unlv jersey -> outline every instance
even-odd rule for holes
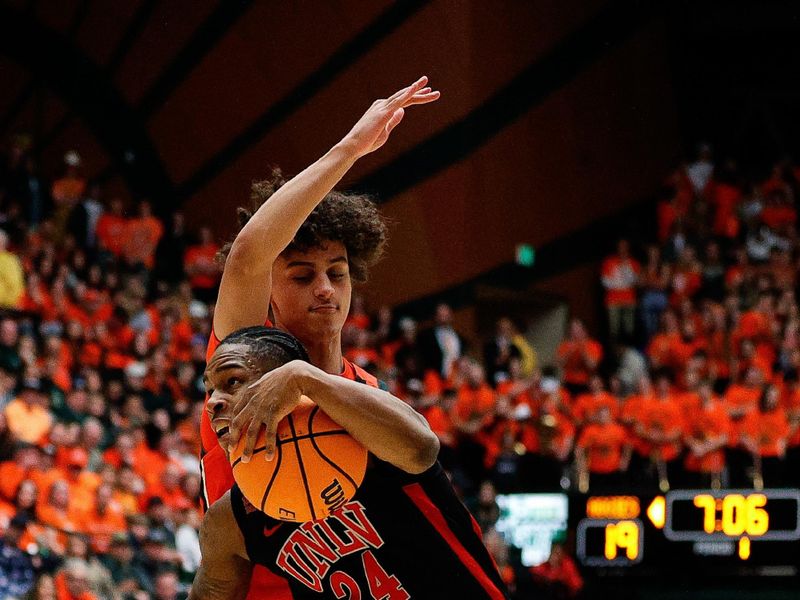
[[[292,599],[383,599],[387,600],[463,598],[500,600],[509,597],[493,561],[482,542],[479,528],[457,496],[438,462],[423,474],[411,475],[371,456],[372,461],[362,484],[354,497],[324,519],[298,524],[273,519],[250,504],[235,484],[231,490],[233,512],[244,537],[246,550],[252,563],[264,566],[285,581],[284,593]]]

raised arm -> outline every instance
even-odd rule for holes
[[[262,427],[266,430],[265,455],[269,461],[274,453],[278,422],[297,406],[302,395],[310,398],[327,414],[377,457],[409,473],[421,473],[435,463],[439,449],[439,441],[424,418],[406,403],[385,391],[335,375],[331,375],[304,361],[293,361],[267,373],[250,386],[252,396],[233,409],[234,417],[230,426],[230,439],[237,444],[241,433],[246,436],[243,457],[251,457],[258,434]]]
[[[196,574],[190,591],[189,600],[236,600],[246,598],[252,570],[252,566],[247,557],[243,538],[233,513],[229,491],[227,493],[211,506],[205,515],[200,530],[200,539],[202,562]]]
[[[263,324],[267,318],[271,291],[271,272],[274,261],[289,244],[307,217],[359,158],[380,148],[403,117],[405,107],[432,102],[440,95],[426,86],[428,77],[422,77],[417,82],[397,92],[389,98],[376,100],[346,136],[323,156],[280,188],[261,206],[237,235],[226,260],[214,315],[214,331],[219,339],[242,327]]]

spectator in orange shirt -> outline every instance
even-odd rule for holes
[[[758,489],[764,486],[771,487],[782,487],[786,485],[785,456],[791,430],[786,413],[780,402],[780,388],[772,383],[764,387],[759,399],[758,410],[750,413],[745,417],[741,432],[741,443],[753,458],[754,468],[754,486]]]
[[[472,485],[485,478],[484,468],[485,448],[475,437],[484,427],[490,424],[494,415],[496,400],[495,393],[485,380],[485,372],[482,365],[471,359],[461,360],[461,369],[464,374],[464,383],[458,388],[456,404],[451,414],[452,422],[458,434],[458,442],[457,451],[460,464],[465,465],[465,472]]]
[[[19,396],[7,405],[4,412],[9,430],[18,440],[32,444],[42,443],[49,433],[53,425],[53,416],[47,407],[48,401],[41,380],[27,377],[23,379]]]
[[[620,402],[618,398],[605,390],[603,380],[600,375],[595,374],[590,378],[589,388],[589,392],[578,396],[575,400],[572,411],[574,420],[576,425],[586,425],[597,421],[599,412],[601,408],[608,408],[613,421],[618,419],[620,414]]]
[[[576,318],[571,321],[567,339],[561,342],[557,350],[557,361],[563,372],[563,379],[565,387],[573,395],[586,392],[591,375],[595,373],[603,355],[603,349],[599,342],[589,337],[581,320]]]
[[[125,233],[129,219],[124,215],[124,205],[122,199],[114,196],[109,202],[108,208],[100,217],[97,224],[96,233],[101,264],[108,263],[111,259],[121,257],[125,240]]]
[[[183,473],[182,467],[172,462],[168,462],[165,466],[157,483],[151,484],[140,499],[140,509],[144,510],[147,506],[151,498],[158,497],[171,509],[175,509],[182,504],[183,501],[187,500],[180,486]]]
[[[726,454],[726,460],[730,476],[729,484],[735,487],[750,486],[753,480],[745,474],[751,462],[751,454],[741,447],[742,436],[748,415],[757,411],[764,381],[764,375],[758,367],[752,366],[747,370],[743,383],[735,383],[729,386],[724,396],[724,403],[730,418],[730,432]]]
[[[51,485],[43,502],[39,504],[37,512],[41,523],[45,525],[49,525],[62,532],[76,532],[80,531],[82,524],[81,516],[75,509],[70,506],[70,488],[65,480],[56,480]],[[66,539],[62,534],[61,539],[62,545]]]
[[[634,333],[636,304],[636,289],[641,271],[641,266],[630,254],[630,245],[628,240],[620,239],[617,243],[617,253],[607,257],[602,264],[602,284],[606,291],[605,300],[609,323],[609,332],[612,343],[619,339],[620,335],[632,337]]]
[[[605,405],[601,405],[598,410],[596,420],[584,427],[578,438],[576,445],[576,461],[580,471],[587,470],[590,477],[589,484],[591,490],[614,488],[624,481],[623,474],[628,468],[632,449],[628,435],[624,428],[612,420],[610,409]]]
[[[56,600],[97,600],[97,597],[89,591],[89,570],[85,561],[75,558],[71,558],[65,562],[63,567],[55,577],[56,596]]]
[[[667,371],[663,370],[656,374],[654,397],[643,403],[638,421],[635,426],[637,434],[651,445],[650,462],[655,466],[661,491],[668,491],[670,479],[680,480],[680,464],[678,460],[682,447],[681,442],[685,426],[684,418],[672,390],[672,379]]]
[[[138,206],[138,216],[129,220],[125,228],[122,250],[123,258],[129,266],[135,269],[145,268],[152,269],[154,265],[155,250],[164,230],[163,225],[160,220],[153,216],[149,201],[141,200]]]
[[[124,514],[120,505],[113,500],[113,489],[111,485],[104,483],[97,487],[92,507],[84,515],[83,531],[89,536],[93,552],[105,553],[109,550],[112,537],[114,533],[127,531],[127,527]]]
[[[711,381],[706,379],[700,382],[697,392],[700,404],[687,412],[688,415],[685,442],[688,451],[685,457],[686,482],[689,487],[714,488],[719,489],[721,485],[722,473],[725,467],[725,449],[728,440],[730,421],[727,411],[722,401],[714,395]]]
[[[189,246],[184,255],[184,270],[188,276],[194,297],[209,304],[216,299],[216,289],[220,281],[221,271],[216,261],[216,255],[220,248],[218,244],[213,240],[211,229],[207,227],[201,227],[199,231],[199,238],[198,243]]]
[[[455,462],[457,435],[451,417],[456,402],[457,392],[450,388],[442,390],[441,394],[426,393],[422,382],[417,379],[411,379],[406,382],[406,390],[409,395],[411,405],[426,418],[431,429],[436,435],[440,442],[440,452],[439,459],[445,469],[451,470]]]
[[[576,598],[583,588],[584,583],[579,571],[573,559],[567,553],[562,543],[554,542],[551,547],[550,555],[544,564],[529,568],[535,582],[539,585],[541,596],[536,596],[556,600]]]

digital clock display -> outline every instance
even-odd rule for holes
[[[754,540],[792,540],[800,538],[800,491],[787,490],[765,490],[758,492],[751,490],[731,490],[709,491],[677,490],[666,494],[667,511],[664,533],[668,540],[698,542],[716,540],[735,540],[745,536]]]

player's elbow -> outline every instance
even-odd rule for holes
[[[243,231],[239,233],[232,244],[225,261],[224,269],[229,273],[248,278],[258,278],[265,269],[271,269],[273,260],[271,257],[268,261],[265,256],[263,240],[259,241],[253,236]]]
[[[420,436],[419,442],[414,446],[414,451],[409,454],[411,459],[408,465],[404,470],[412,474],[419,474],[429,469],[437,460],[440,448],[440,443],[438,438],[434,432],[428,429]]]

